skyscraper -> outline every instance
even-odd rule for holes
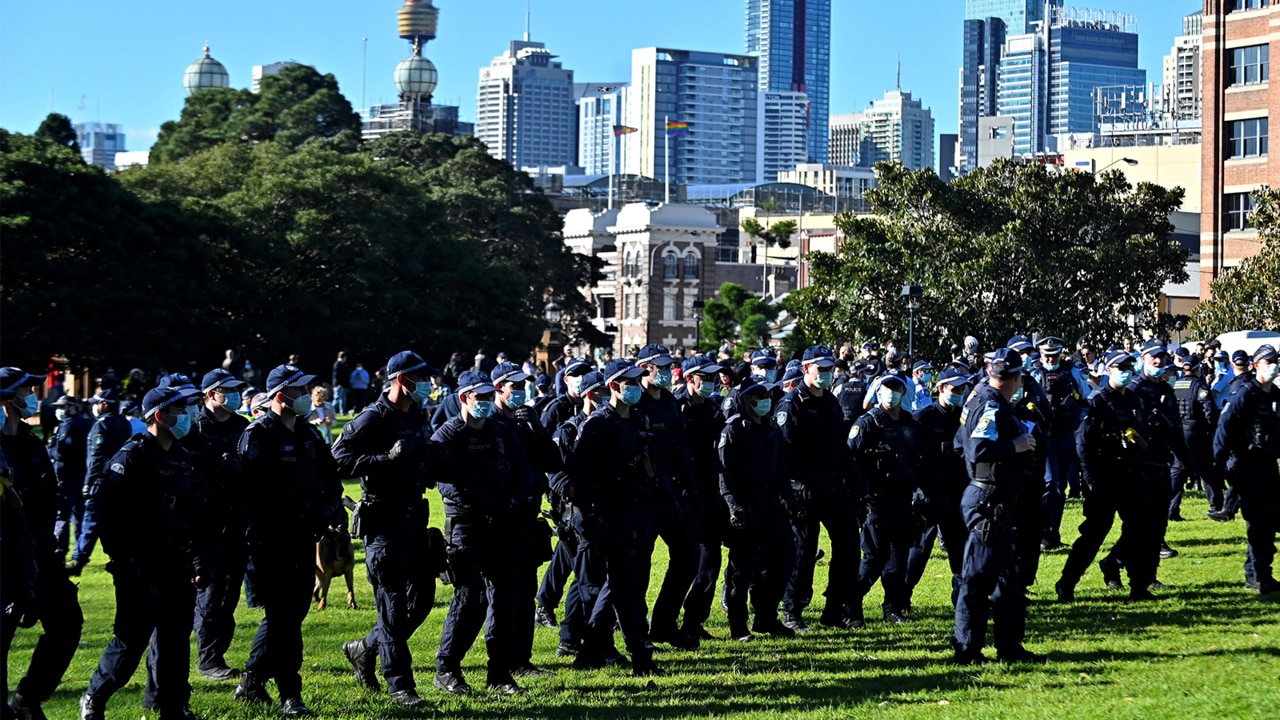
[[[511,41],[508,51],[494,59],[490,66],[481,69],[477,105],[476,135],[488,148],[491,156],[509,161],[516,168],[569,165],[575,161],[576,151],[575,139],[576,113],[573,95],[573,71],[562,68],[541,42]]]
[[[761,169],[758,175],[760,182],[776,182],[780,173],[794,171],[797,165],[808,162],[808,99],[804,93],[763,91],[760,96],[760,118],[761,140],[759,147]]]
[[[667,178],[664,156],[670,131],[670,181],[681,184],[718,184],[752,182],[758,179],[759,142],[759,94],[757,88],[757,57],[654,47],[633,50],[630,98],[625,124],[639,131],[626,135],[625,172],[663,180]],[[688,125],[667,130],[666,122]]]
[[[807,154],[809,162],[824,162],[828,156],[828,127],[830,84],[831,0],[746,0],[746,46],[748,54],[759,58],[758,88],[762,92],[802,92],[808,96]]]
[[[861,113],[836,114],[830,117],[829,151],[828,162],[833,165],[844,166],[854,166],[858,164],[858,156],[860,140],[860,129],[859,124]]]
[[[126,137],[121,125],[112,123],[86,122],[73,125],[82,157],[87,164],[99,166],[110,172],[116,169],[116,153],[126,151]]]
[[[614,129],[625,127],[626,106],[629,98],[629,88],[627,82],[607,82],[603,83],[580,83],[575,85],[574,93],[578,114],[577,137],[577,165],[581,166],[587,175],[617,174],[622,172],[622,150],[626,133]]]
[[[882,99],[875,100],[869,108],[857,116],[859,143],[858,166],[869,167],[880,161],[899,162],[914,171],[934,165],[934,121],[930,110],[924,107],[921,101],[913,98],[910,92],[895,89],[886,92]]]
[[[1044,20],[1045,5],[1062,7],[1064,0],[1009,0],[966,0],[965,20],[983,20],[994,18],[1001,20],[1010,34],[1024,34],[1032,31],[1035,23]]]
[[[1163,64],[1163,89],[1168,95],[1168,109],[1178,118],[1200,118],[1202,107],[1202,79],[1201,58],[1203,27],[1203,12],[1197,12],[1184,17],[1182,35],[1176,38],[1170,54],[1165,56]]]

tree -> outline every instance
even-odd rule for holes
[[[706,302],[701,330],[702,340],[700,350],[715,350],[722,342],[733,341],[742,347],[768,347],[771,338],[770,323],[777,318],[780,308],[762,299],[737,283],[724,283],[714,298]]]
[[[774,223],[766,230],[755,217],[748,217],[741,222],[741,229],[754,239],[764,242],[767,249],[776,246],[783,249],[790,248],[791,238],[799,226],[795,220],[785,220]]]
[[[1242,330],[1280,330],[1280,310],[1275,299],[1280,296],[1280,191],[1264,187],[1254,192],[1255,208],[1250,217],[1253,225],[1257,228],[1261,247],[1257,254],[1244,260],[1236,267],[1227,269],[1210,284],[1211,298],[1201,303],[1192,314],[1190,326],[1198,336],[1209,338],[1226,332]]]
[[[50,113],[41,123],[34,136],[68,148],[78,155],[81,153],[76,132],[69,118],[63,114],[55,113]]]
[[[905,284],[919,284],[925,292],[916,311],[916,344],[923,354],[942,356],[950,343],[969,333],[991,346],[1004,343],[1014,332],[1043,332],[1070,338],[1086,335],[1102,343],[1127,333],[1157,327],[1161,320],[1152,307],[1164,283],[1186,281],[1185,252],[1170,236],[1169,214],[1181,205],[1183,190],[1142,183],[1133,188],[1118,171],[1096,177],[1089,173],[1064,172],[1041,165],[1002,161],[964,176],[948,186],[930,169],[913,172],[898,164],[877,164],[878,187],[866,195],[875,216],[840,215],[836,223],[847,237],[837,254],[814,253],[807,256],[812,285],[794,294],[793,303],[805,335],[835,344],[849,338],[896,338],[906,333],[908,311],[899,293]]]
[[[222,143],[242,140],[242,133],[236,120],[244,110],[255,104],[259,98],[248,90],[226,88],[203,89],[187,98],[179,120],[164,122],[149,154],[149,165],[159,165],[176,162]]]

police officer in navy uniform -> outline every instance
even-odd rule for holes
[[[1218,423],[1219,413],[1212,391],[1202,377],[1203,366],[1199,356],[1192,354],[1184,361],[1184,374],[1172,383],[1177,403],[1183,437],[1196,474],[1201,482],[1211,508],[1221,507],[1224,490],[1222,480],[1214,470],[1213,455],[1213,436]],[[1193,475],[1189,464],[1176,459],[1173,467],[1171,480],[1173,497],[1169,509],[1169,520],[1182,521],[1180,510],[1184,489]]]
[[[550,431],[557,429],[566,421],[576,415],[581,407],[581,392],[582,378],[593,370],[592,365],[583,358],[571,358],[562,372],[567,392],[557,395],[541,416],[541,425]]]
[[[684,385],[674,393],[679,403],[686,440],[692,460],[694,491],[698,498],[695,505],[703,509],[699,522],[700,536],[699,540],[700,556],[694,583],[684,602],[683,634],[703,640],[713,638],[702,626],[709,617],[721,568],[723,540],[727,521],[719,489],[719,462],[715,448],[725,421],[719,405],[713,398],[716,378],[721,368],[708,355],[693,355],[681,364]]]
[[[999,661],[1044,663],[1047,659],[1024,648],[1027,602],[1024,588],[1016,568],[1015,529],[1011,515],[1020,493],[1038,492],[1039,488],[1029,486],[1024,461],[1017,456],[1035,451],[1036,441],[1015,415],[1010,400],[1021,385],[1023,358],[1015,349],[1003,348],[990,355],[986,367],[987,383],[980,385],[964,408],[961,433],[970,482],[961,499],[962,514],[969,529],[955,611],[954,660],[961,664],[982,663],[989,616],[994,625],[994,643]]]
[[[429,474],[429,431],[422,403],[431,391],[430,376],[438,372],[412,351],[401,351],[387,361],[387,375],[391,386],[347,424],[332,451],[339,477],[361,477],[360,528],[364,542],[368,579],[375,595],[376,623],[368,635],[342,645],[359,684],[378,691],[377,663],[380,658],[392,701],[407,707],[417,707],[426,702],[417,694],[409,640],[427,617],[435,598],[435,576],[441,568],[430,565],[429,506],[424,493],[435,484]]]
[[[92,506],[90,494],[99,484],[108,462],[134,433],[130,421],[118,412],[121,399],[114,389],[103,389],[88,401],[96,419],[89,433],[87,462],[82,491],[85,497],[85,508],[83,516],[83,531],[77,531],[77,543],[70,563],[65,567],[69,575],[77,576],[88,563],[97,540],[96,519]]]
[[[845,605],[856,579],[858,558],[858,515],[854,501],[862,496],[860,489],[848,487],[847,436],[839,403],[831,392],[835,360],[830,350],[823,346],[811,346],[804,351],[802,359],[803,378],[778,406],[775,418],[783,437],[782,456],[797,500],[793,524],[801,543],[801,554],[783,600],[784,624],[798,632],[810,630],[801,615],[811,601],[814,569],[817,561],[820,525],[826,527],[831,543],[831,551],[825,607],[819,621],[830,626],[848,628],[853,624]]]
[[[82,412],[81,404],[72,395],[63,395],[54,402],[55,412],[60,424],[49,446],[49,454],[52,460],[57,484],[58,499],[57,518],[54,528],[57,557],[64,563],[73,537],[78,538],[83,530],[83,481],[87,458],[88,435],[93,423],[92,417]],[[73,521],[76,527],[75,535],[70,534]]]
[[[34,580],[25,612],[13,612],[7,605],[0,634],[3,648],[0,659],[4,664],[4,689],[7,693],[8,652],[19,622],[30,628],[38,617],[42,630],[26,671],[7,707],[20,717],[44,717],[40,706],[52,696],[71,661],[81,636],[83,618],[77,599],[75,586],[68,578],[55,547],[54,527],[57,511],[57,480],[47,450],[25,421],[39,414],[39,403],[33,388],[45,381],[45,376],[33,375],[15,367],[0,368],[0,404],[4,419],[0,432],[0,448],[7,462],[10,487],[5,492],[15,494],[5,502],[20,503],[34,554],[34,568],[26,557],[15,568],[15,577],[10,577],[10,565],[6,564],[4,582],[25,586],[19,568],[28,568],[28,579]]]
[[[1053,415],[1048,397],[1033,375],[1037,362],[1026,362],[1032,351],[1028,344],[1023,364],[1024,370],[1011,402],[1016,416],[1028,428],[1036,443],[1034,452],[1019,455],[1018,462],[1025,469],[1027,486],[1034,486],[1034,491],[1020,492],[1015,503],[1010,509],[1015,532],[1016,567],[1025,587],[1030,588],[1035,582],[1043,545],[1044,511],[1043,493],[1048,470],[1049,431],[1053,422]]]
[[[236,628],[234,612],[239,602],[246,562],[244,498],[239,495],[240,469],[237,447],[249,420],[238,413],[245,383],[220,367],[204,375],[201,384],[203,400],[193,418],[193,432],[182,442],[192,456],[210,512],[217,520],[210,525],[202,552],[205,561],[206,585],[197,592],[194,626],[198,651],[198,667],[203,677],[216,680],[239,678],[239,670],[228,666],[225,657]]]
[[[7,460],[0,442],[0,561],[4,569],[4,580],[0,587],[0,636],[3,640],[0,657],[0,681],[3,685],[4,698],[8,698],[8,651],[17,628],[31,628],[39,621],[36,597],[36,582],[39,574],[36,557],[36,543],[20,496],[13,486],[13,469]],[[28,717],[34,718],[45,717],[38,703],[17,695],[0,710],[6,718]],[[4,403],[0,401],[0,426],[8,420]]]
[[[447,614],[436,659],[435,687],[451,694],[465,694],[472,690],[462,674],[461,663],[483,626],[488,653],[487,686],[503,694],[524,693],[510,673],[515,638],[528,621],[521,608],[521,559],[512,553],[513,524],[537,511],[526,506],[535,480],[524,450],[509,423],[489,421],[494,412],[495,387],[485,371],[467,371],[459,377],[460,415],[450,420],[432,435],[432,442],[442,445],[442,470],[436,480],[446,508],[445,534],[455,590]]]
[[[952,602],[954,607],[962,569],[963,550],[967,537],[967,530],[960,507],[960,500],[969,480],[962,452],[957,449],[955,442],[964,403],[970,389],[970,375],[955,368],[949,367],[940,373],[937,383],[938,400],[915,412],[913,416],[919,427],[920,472],[925,494],[923,505],[915,502],[915,511],[923,517],[925,527],[910,551],[906,578],[909,609],[911,594],[922,577],[936,539],[940,534],[947,553],[947,558],[952,574]]]
[[[1280,459],[1280,388],[1275,384],[1280,373],[1280,354],[1273,345],[1263,344],[1252,355],[1252,377],[1226,403],[1215,435],[1213,448],[1215,463],[1225,470],[1228,481],[1239,493],[1241,500],[1240,508],[1246,523],[1248,554],[1245,570],[1247,583],[1265,594],[1280,592],[1273,568],[1277,527],[1280,522],[1280,475],[1277,464]]]
[[[908,557],[915,538],[915,523],[912,510],[913,497],[921,493],[921,485],[916,466],[920,453],[920,427],[902,404],[907,392],[906,384],[899,376],[887,375],[875,384],[876,405],[854,422],[847,441],[859,487],[864,487],[867,510],[861,533],[862,559],[852,593],[848,600],[848,628],[865,627],[862,603],[877,579],[882,579],[884,590],[883,616],[887,622],[901,623],[907,620],[910,598],[906,578]]]
[[[665,345],[649,344],[642,347],[637,356],[637,366],[647,372],[642,380],[644,391],[635,409],[645,417],[651,437],[650,458],[665,492],[654,498],[654,505],[650,510],[655,521],[650,538],[646,538],[639,557],[642,587],[647,588],[653,545],[659,536],[667,546],[669,561],[659,593],[653,605],[650,626],[650,641],[685,649],[697,648],[701,640],[685,633],[678,625],[680,611],[691,589],[698,570],[701,504],[696,484],[679,402],[669,389],[673,380],[672,367],[676,362]]]
[[[148,675],[151,685],[143,704],[157,703],[161,719],[198,717],[189,709],[190,644],[197,588],[202,588],[207,578],[201,553],[208,515],[191,457],[180,441],[190,433],[192,422],[188,406],[199,396],[193,387],[167,386],[151,390],[143,398],[142,409],[148,425],[147,433],[132,437],[110,461],[91,497],[96,507],[104,549],[111,559],[107,569],[112,573],[116,597],[114,632],[80,702],[82,720],[103,720],[108,699],[127,683],[151,642]]]
[[[1155,580],[1158,539],[1151,528],[1156,524],[1143,478],[1148,446],[1147,417],[1140,400],[1131,389],[1135,373],[1133,355],[1117,350],[1108,354],[1105,363],[1108,373],[1106,384],[1087,401],[1088,406],[1077,433],[1077,452],[1081,465],[1081,479],[1084,492],[1083,520],[1056,587],[1059,601],[1073,602],[1076,585],[1097,554],[1119,513],[1122,523],[1120,543],[1133,546],[1134,552],[1124,564],[1131,581],[1130,597],[1135,600],[1152,599],[1148,586]],[[1099,564],[1109,588],[1120,589],[1119,569],[1104,562]]]
[[[620,629],[632,661],[632,674],[641,676],[666,674],[653,660],[653,647],[649,640],[640,557],[655,524],[651,514],[658,498],[671,491],[663,487],[648,455],[646,417],[634,410],[644,392],[641,381],[648,373],[624,359],[611,360],[603,372],[609,393],[608,399],[582,425],[576,448],[566,462],[567,495],[579,510],[578,526],[581,537],[575,564],[583,605],[589,609],[587,631],[573,666],[583,669],[604,667],[612,649],[615,623]],[[603,554],[604,578],[589,570],[596,554]]]
[[[270,399],[270,411],[247,427],[239,442],[238,452],[242,467],[242,494],[246,499],[250,576],[256,594],[266,611],[253,640],[245,670],[234,695],[237,700],[257,704],[272,704],[265,682],[275,679],[285,717],[309,716],[311,712],[301,698],[303,651],[302,623],[309,609],[314,585],[315,542],[331,522],[345,512],[341,503],[342,491],[329,446],[305,418],[312,405],[308,387],[315,378],[292,365],[280,365],[267,375],[266,393]]]
[[[867,369],[866,361],[858,360],[852,364],[848,379],[833,390],[841,409],[845,425],[845,434],[851,429],[854,421],[865,411],[865,402],[867,398],[868,383],[865,377]]]
[[[729,619],[730,635],[735,641],[751,641],[753,632],[782,637],[794,636],[795,632],[778,619],[778,608],[799,553],[796,538],[791,528],[788,507],[794,500],[790,482],[780,466],[781,432],[772,418],[772,401],[766,386],[749,377],[740,383],[733,394],[732,413],[724,424],[717,443],[719,467],[719,492],[728,514],[728,528],[725,532],[725,543],[729,548],[728,566],[725,574],[724,603]],[[748,601],[755,619],[748,628]]]
[[[1075,446],[1075,432],[1079,425],[1090,390],[1087,382],[1073,364],[1063,362],[1064,340],[1049,335],[1040,339],[1037,345],[1040,355],[1040,362],[1031,373],[1046,393],[1051,420],[1048,428],[1047,467],[1043,496],[1044,518],[1041,547],[1047,551],[1063,547],[1060,529],[1068,489],[1078,487],[1079,464]]]

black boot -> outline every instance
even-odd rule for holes
[[[265,680],[256,673],[249,671],[244,671],[241,676],[240,682],[235,689],[233,696],[235,700],[248,703],[257,704],[272,705],[273,701],[265,686]]]

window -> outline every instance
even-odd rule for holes
[[[679,279],[678,271],[679,265],[679,261],[677,257],[674,253],[668,253],[663,256],[663,280],[675,280]]]
[[[688,280],[695,280],[699,279],[699,267],[700,261],[697,255],[691,253],[685,256],[683,264],[683,279]]]
[[[641,306],[639,292],[632,295],[633,301],[633,316],[637,319],[641,318],[640,306]]]
[[[1240,231],[1252,228],[1250,215],[1254,207],[1254,203],[1251,193],[1232,193],[1225,196],[1226,231]]]
[[[624,294],[622,300],[623,298],[623,319],[630,319],[631,316],[630,312],[631,308],[630,298],[630,294]]]
[[[1230,66],[1227,75],[1230,86],[1249,85],[1269,82],[1269,45],[1264,44],[1237,48],[1231,50]]]
[[[1227,153],[1227,158],[1264,157],[1268,155],[1268,118],[1253,119],[1233,121],[1228,124]]]
[[[1229,0],[1230,7],[1230,11],[1241,11],[1266,7],[1270,4],[1269,0]]]
[[[676,295],[669,293],[664,293],[663,302],[663,321],[673,321],[677,320],[676,301]]]

